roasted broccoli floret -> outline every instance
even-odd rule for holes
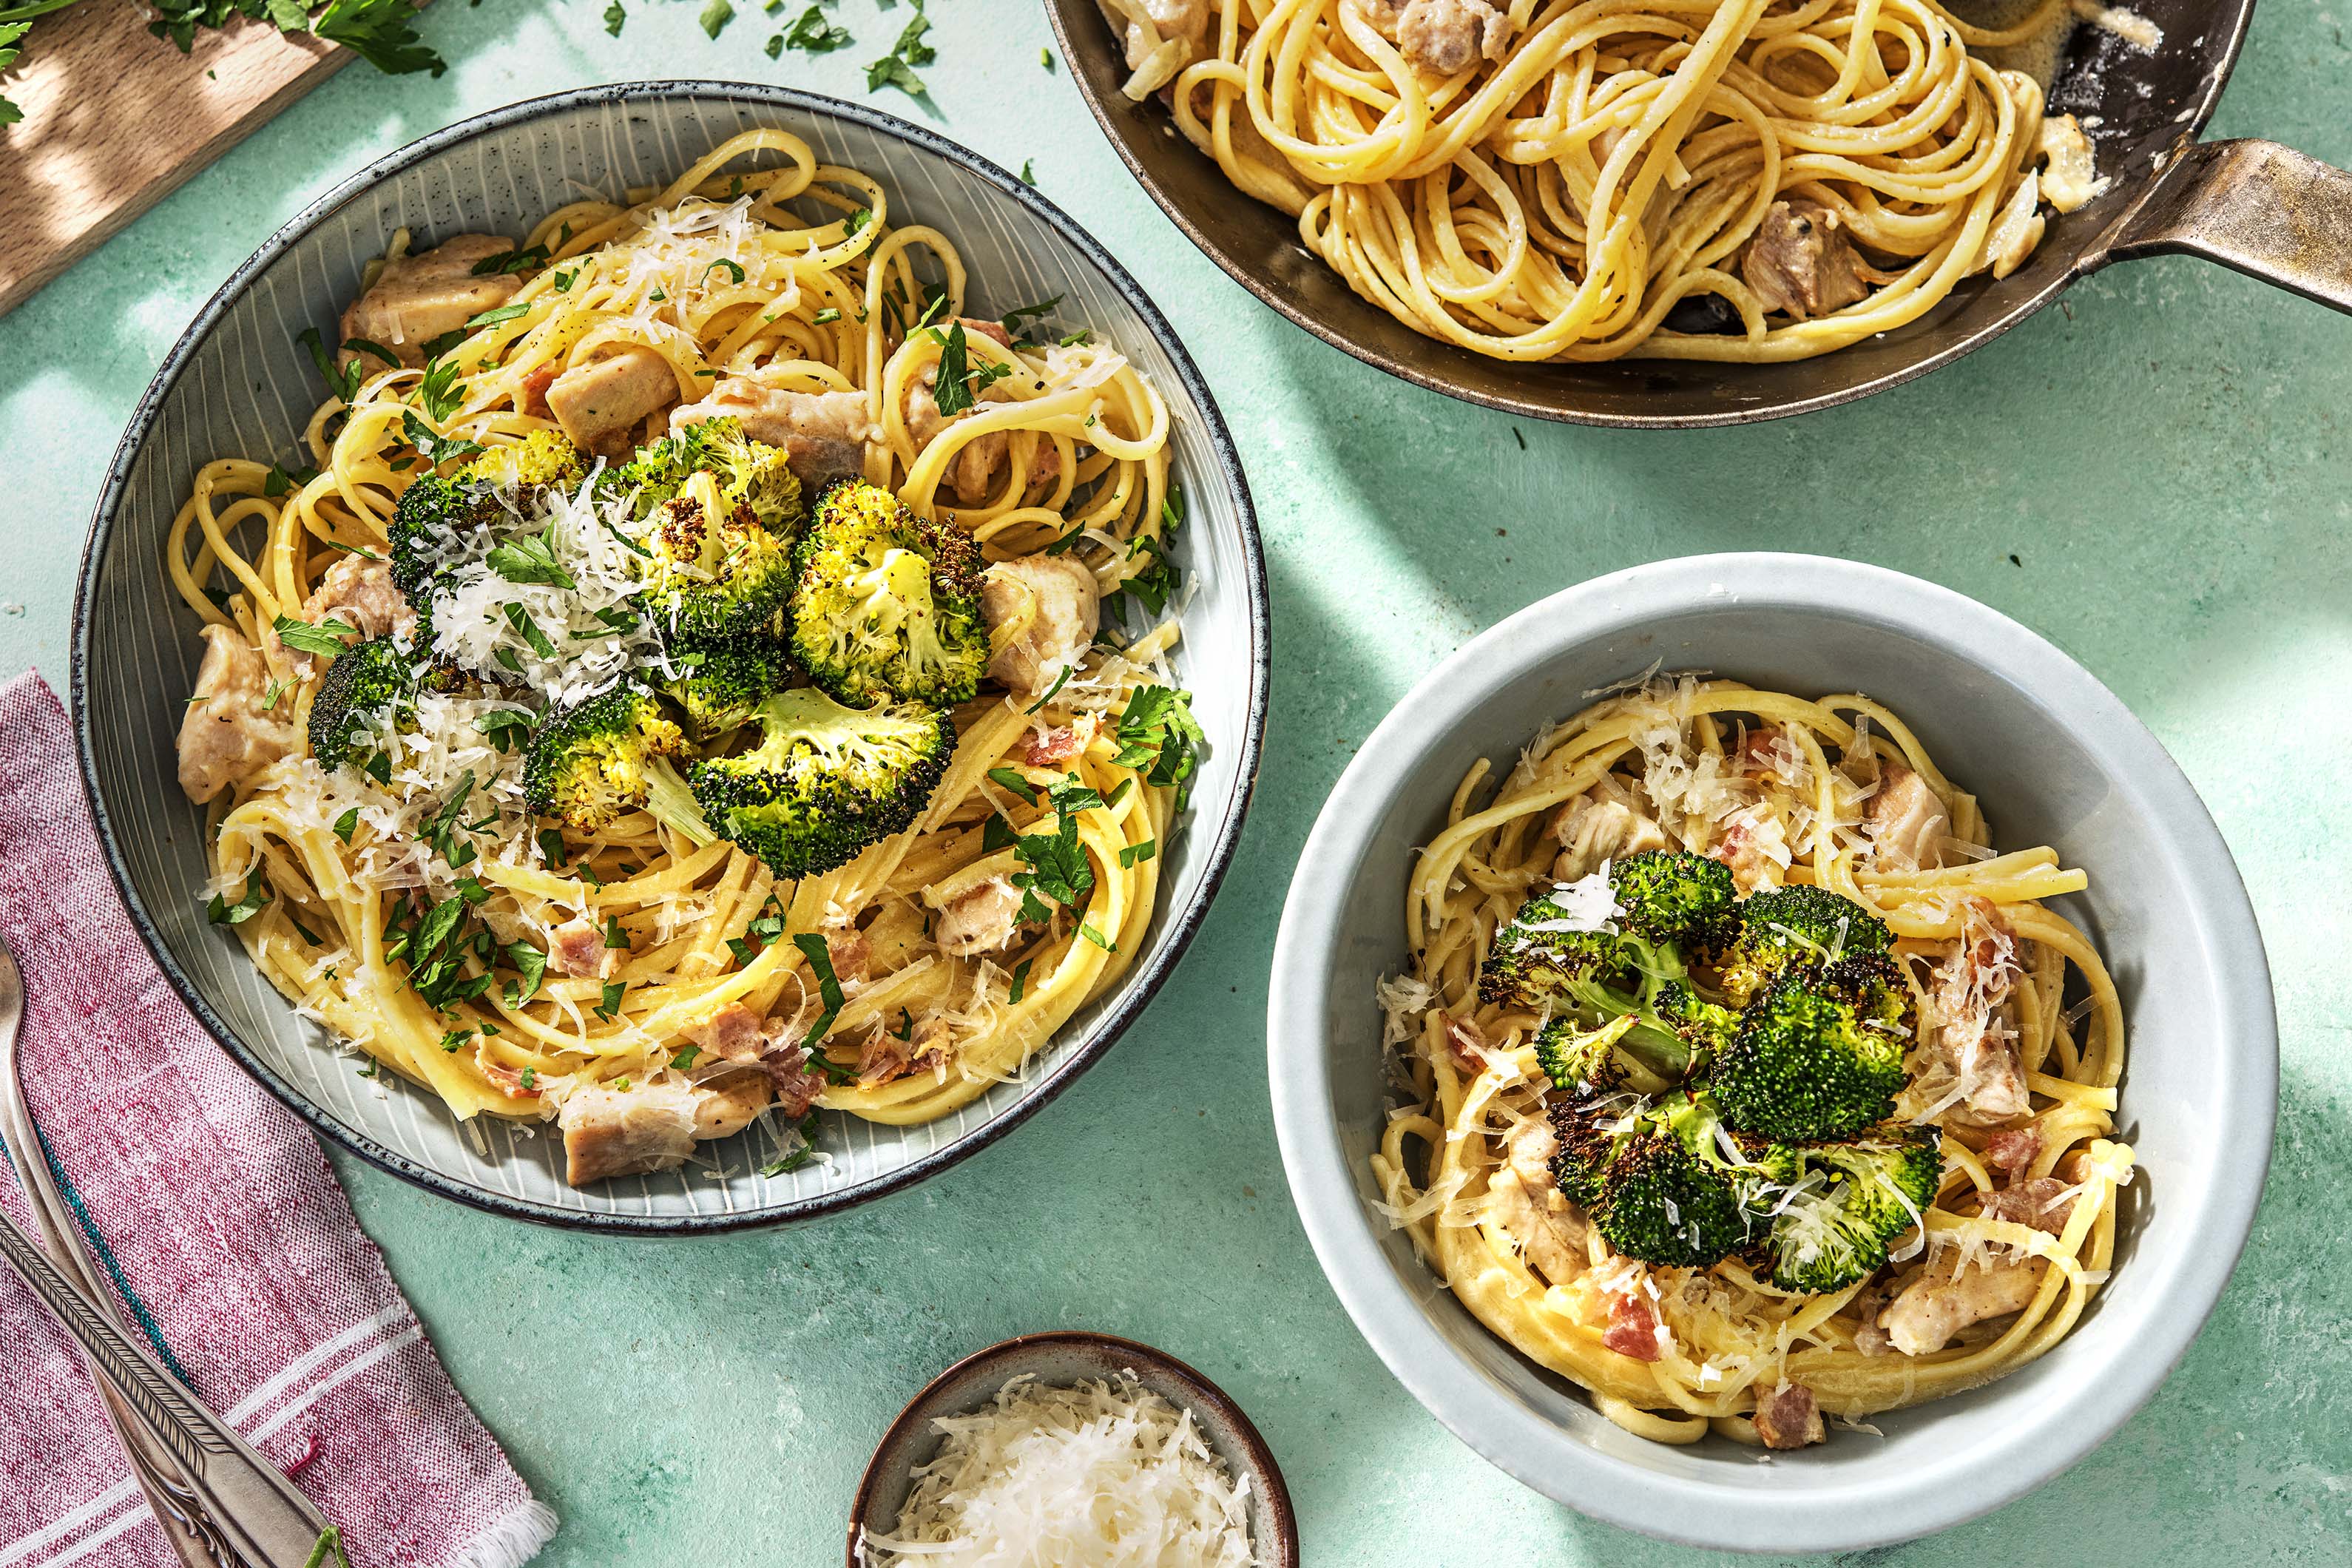
[[[688,716],[688,727],[698,743],[707,745],[722,739],[747,723],[761,703],[786,687],[791,674],[789,660],[780,648],[762,643],[748,642],[688,651],[681,658],[686,671],[667,684],[667,691]]]
[[[1714,1135],[1714,1112],[1701,1100],[1678,1093],[1653,1106],[1617,1098],[1576,1098],[1553,1102],[1550,1112],[1559,1147],[1552,1165],[1555,1180],[1615,1250],[1625,1257],[1664,1266],[1704,1267],[1750,1246],[1759,1226]]]
[[[840,701],[860,706],[888,700],[950,706],[971,698],[991,658],[990,631],[981,609],[982,555],[973,539],[957,525],[919,519],[888,490],[859,479],[835,484],[820,499],[794,555],[796,580],[792,614],[792,650],[817,685]]]
[[[1921,1222],[1922,1211],[1934,1200],[1941,1177],[1940,1142],[1935,1129],[1902,1129],[1849,1142],[1773,1146],[1762,1154],[1750,1204],[1769,1220],[1764,1244],[1772,1282],[1783,1289],[1819,1294],[1839,1289],[1866,1277],[1886,1263],[1893,1240]]]
[[[907,827],[921,814],[945,769],[957,738],[948,711],[915,704],[884,705],[863,710],[842,706],[814,688],[797,688],[770,697],[752,715],[763,732],[760,744],[739,755],[707,760],[694,766],[688,777],[696,797],[718,832],[761,858],[781,877],[796,879],[838,868],[873,843]]]
[[[738,505],[748,507],[758,524],[790,546],[803,510],[800,482],[789,468],[785,451],[745,437],[737,419],[724,417],[706,421],[646,446],[628,463],[605,471],[598,489],[602,496],[635,491],[634,515],[643,518],[683,492],[693,474],[708,473],[727,511]]]
[[[1636,1021],[1622,1038],[1622,1047],[1660,1076],[1677,1079],[1692,1066],[1688,1040],[1655,1009],[1664,987],[1689,978],[1674,946],[1605,930],[1585,930],[1551,899],[1539,895],[1527,900],[1507,925],[1497,931],[1480,974],[1480,994],[1486,1001],[1535,1009],[1575,1007],[1591,1023],[1629,1016]]]
[[[1716,932],[1737,898],[1736,883],[1727,865],[1696,854],[1656,850],[1641,852],[1612,865],[1608,880],[1620,911],[1615,922],[1622,931],[1656,942],[1694,942]]]
[[[429,612],[430,584],[455,552],[457,544],[507,515],[493,484],[479,479],[446,478],[427,472],[404,489],[388,529],[391,567],[394,583],[421,618]]]
[[[711,474],[699,471],[688,475],[678,492],[654,511],[647,532],[630,559],[646,588],[642,598],[649,615],[674,637],[689,645],[767,637],[779,634],[793,579],[790,534],[772,533],[746,503],[727,498]]]
[[[668,759],[689,750],[683,730],[662,712],[658,697],[645,686],[627,679],[548,718],[537,730],[524,766],[525,802],[536,815],[553,817],[582,832],[600,831],[625,810],[646,808],[660,822],[698,843],[709,843],[717,837],[704,820],[689,789]]]
[[[373,749],[367,742],[387,717],[396,717],[413,705],[415,688],[409,659],[389,637],[379,637],[355,645],[334,658],[312,700],[307,722],[312,756],[320,768],[332,772]]]
[[[573,491],[583,482],[588,472],[577,447],[561,432],[541,430],[529,434],[521,443],[493,446],[455,471],[457,481],[482,480],[510,489],[556,487]]]
[[[1883,952],[1892,948],[1893,935],[1883,921],[1850,900],[1821,887],[1800,884],[1759,892],[1740,901],[1732,911],[1736,923],[1720,945],[1710,944],[1702,953],[1719,971],[1721,990],[1728,1005],[1743,1006],[1781,971],[1796,964],[1816,964],[1844,954]]]
[[[1683,1039],[1689,1051],[1692,1071],[1703,1071],[1728,1047],[1738,1033],[1740,1013],[1706,1001],[1688,982],[1678,980],[1667,982],[1659,987],[1651,1007],[1651,1016]]]
[[[1845,1138],[1887,1117],[1906,1081],[1905,1058],[1918,1022],[1913,994],[1895,960],[1883,952],[1864,952],[1824,965],[1785,968],[1742,1011],[1738,1034],[1712,1065],[1709,1084],[1730,1126],[1776,1142]]]

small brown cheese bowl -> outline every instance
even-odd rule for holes
[[[1067,1331],[1018,1336],[980,1351],[948,1367],[913,1398],[886,1430],[862,1478],[850,1511],[846,1549],[846,1568],[863,1568],[857,1547],[867,1527],[886,1535],[894,1528],[912,1488],[912,1471],[936,1456],[943,1439],[930,1426],[937,1417],[970,1415],[990,1405],[1009,1380],[1025,1373],[1052,1387],[1113,1380],[1130,1373],[1140,1387],[1191,1413],[1201,1437],[1235,1479],[1247,1479],[1249,1529],[1263,1568],[1297,1568],[1301,1559],[1296,1518],[1283,1476],[1266,1443],[1237,1404],[1192,1367],[1146,1344],[1100,1333]]]

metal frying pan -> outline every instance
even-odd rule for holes
[[[1258,298],[1324,341],[1396,376],[1464,400],[1533,417],[1613,426],[1678,427],[1754,422],[1829,406],[1883,390],[1953,361],[2016,324],[2079,278],[2117,261],[2173,253],[2198,255],[2352,314],[2352,176],[2274,142],[2249,140],[2200,142],[2251,24],[2254,0],[2134,0],[2133,8],[2163,29],[2161,47],[2147,54],[2094,26],[2077,27],[2053,80],[2050,111],[2097,116],[2097,169],[2112,182],[2101,197],[2051,222],[2032,258],[2006,279],[1975,279],[1906,327],[1807,361],[1758,366],[1629,359],[1606,363],[1521,365],[1493,361],[1420,335],[1359,297],[1298,242],[1292,219],[1242,195],[1178,133],[1161,104],[1127,100],[1115,41],[1092,0],[1046,0],[1064,55],[1096,118],[1144,188],[1202,251]]]

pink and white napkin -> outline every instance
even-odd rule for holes
[[[131,928],[91,831],[67,714],[37,674],[0,688],[0,927],[25,973],[29,1000],[22,1047],[31,1108],[131,1323],[168,1356],[200,1396],[289,1473],[341,1531],[354,1568],[515,1568],[535,1556],[557,1525],[457,1394],[307,1129],[237,1067],[184,1009]],[[0,1568],[178,1568],[126,1466],[74,1345],[12,1273],[0,1277]],[[24,1196],[0,1171],[0,1203],[29,1225]]]

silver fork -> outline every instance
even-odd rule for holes
[[[23,978],[4,940],[0,940],[0,1137],[58,1262],[52,1263],[5,1211],[0,1211],[0,1258],[4,1256],[79,1341],[135,1476],[175,1552],[189,1568],[318,1568],[331,1531],[328,1521],[286,1478],[207,1409],[113,1318],[99,1273],[80,1247],[74,1217],[50,1177],[42,1144],[24,1097],[16,1045],[23,1012]]]

